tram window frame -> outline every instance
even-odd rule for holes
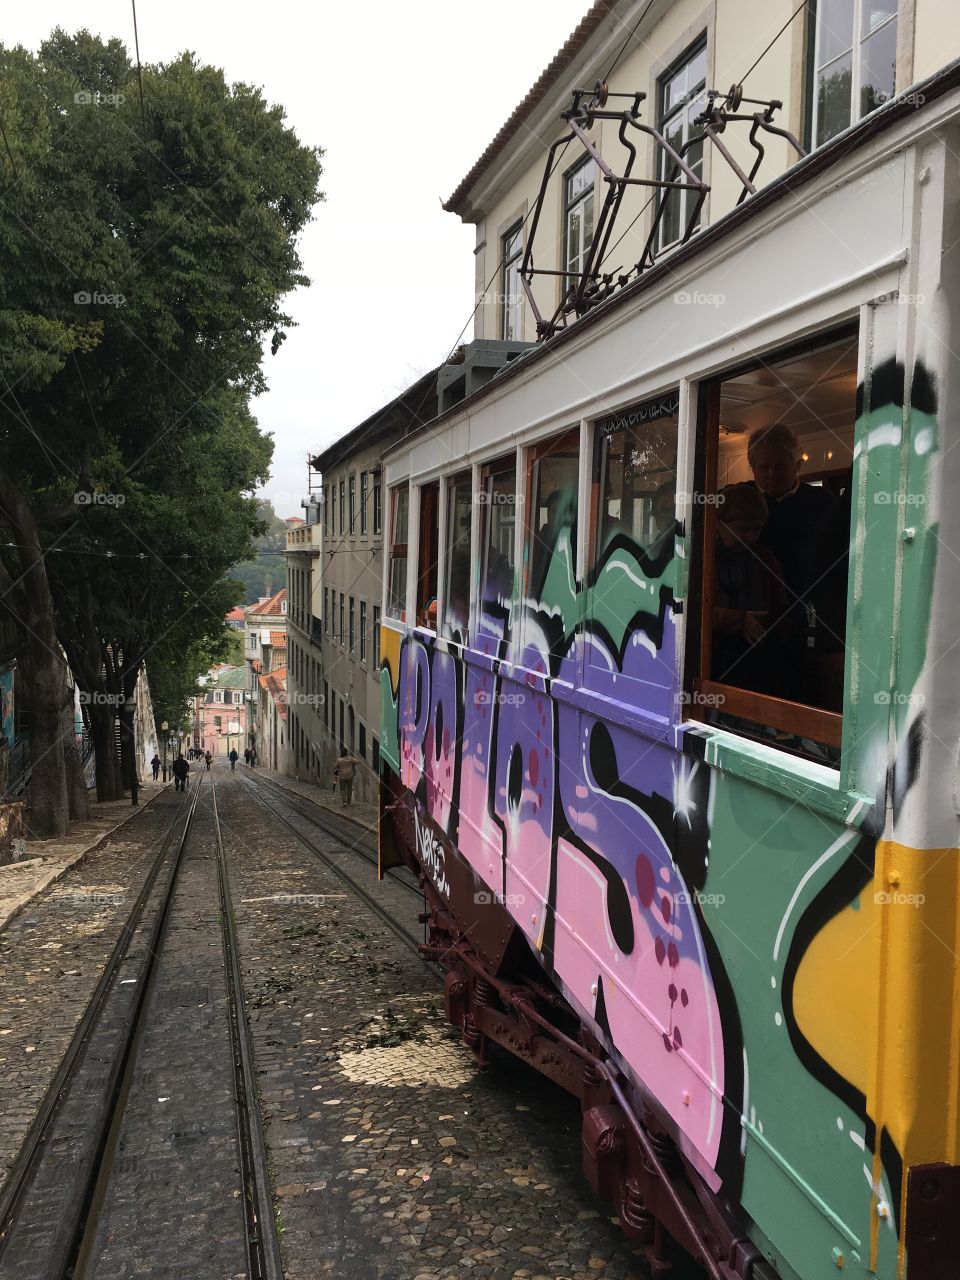
[[[542,536],[547,525],[535,528],[542,507],[547,507],[549,524],[549,503],[553,494],[563,492],[555,487],[542,503],[541,495],[549,464],[562,459],[576,463],[573,493],[574,522],[572,528],[571,549],[574,584],[577,580],[578,543],[582,533],[576,518],[579,505],[582,464],[582,432],[577,424],[529,447],[525,457],[525,485],[523,519],[523,545],[520,589],[525,611],[537,611],[540,606],[540,592],[549,575],[556,541],[547,546]],[[550,653],[561,656],[555,645],[559,637],[550,641]],[[547,536],[559,537],[560,528]],[[547,552],[545,560],[540,560],[544,546]],[[538,594],[534,596],[531,589],[535,584]],[[536,583],[533,575],[536,564]]]
[[[762,368],[773,369],[846,340],[858,346],[858,327],[855,323],[764,354],[699,384],[697,431],[697,473],[694,480],[695,502],[693,552],[690,581],[702,583],[699,594],[691,600],[693,613],[688,641],[685,719],[709,722],[713,707],[723,707],[723,713],[756,726],[758,735],[770,730],[824,746],[838,754],[842,747],[843,713],[740,687],[711,678],[716,572],[715,555],[708,550],[716,546],[718,517],[717,503],[706,498],[718,492],[721,397],[724,384]],[[757,740],[771,747],[806,756],[810,752],[787,741],[753,735],[737,725],[716,724],[750,740]],[[840,474],[842,467],[827,472],[807,472],[800,475],[801,483]],[[851,581],[848,575],[844,602],[849,606]],[[850,427],[856,430],[856,409],[851,408]],[[842,683],[847,688],[848,669],[845,662]],[[841,760],[830,758],[829,763],[838,768]],[[854,547],[854,533],[850,532],[850,548]]]
[[[470,628],[470,594],[472,571],[472,515],[474,504],[474,481],[472,471],[467,469],[445,478],[446,490],[445,527],[443,533],[443,565],[442,588],[443,610],[441,633],[446,639],[454,643],[467,644]],[[457,530],[456,521],[459,492],[466,491],[469,517],[465,537],[456,538]],[[456,619],[451,612],[451,602],[455,595],[454,588],[456,582],[456,597],[466,600],[465,617]],[[461,573],[463,544],[465,540],[466,546],[465,572]],[[456,556],[458,573],[454,573],[454,560]]]
[[[480,541],[480,575],[478,593],[476,629],[486,635],[499,634],[490,630],[491,624],[483,625],[484,617],[496,618],[496,609],[504,609],[506,617],[502,620],[505,628],[516,597],[518,578],[516,556],[517,485],[518,467],[517,455],[515,451],[492,460],[484,465],[481,471],[481,484],[477,497],[481,504]],[[510,592],[502,604],[490,601],[495,606],[492,610],[484,607],[488,602],[485,592],[490,569],[491,535],[496,528],[497,550],[511,572]],[[512,475],[512,486],[503,489],[504,501],[493,498],[498,478]],[[502,509],[509,506],[513,511],[510,520],[503,518]],[[492,518],[497,515],[496,524]]]
[[[410,490],[408,484],[403,483],[389,489],[390,549],[386,586],[386,617],[402,623],[406,622],[406,600],[409,569],[409,544]],[[403,542],[397,541],[398,522],[402,500],[403,504]],[[402,583],[396,582],[395,571],[403,563]]]
[[[417,629],[436,634],[438,627],[440,557],[440,480],[435,480],[419,486],[418,517],[418,544],[415,616]],[[431,603],[433,607],[432,617],[430,613]]]

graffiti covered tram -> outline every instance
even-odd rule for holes
[[[581,1099],[584,1172],[661,1265],[677,1241],[714,1277],[953,1277],[960,1191],[958,912],[960,503],[955,336],[960,310],[957,90],[949,88],[906,119],[879,112],[849,142],[810,157],[620,294],[512,365],[487,387],[390,449],[384,459],[388,508],[382,637],[381,863],[414,866],[428,895],[430,952],[444,963],[446,1012],[482,1060],[491,1041],[507,1047]]]

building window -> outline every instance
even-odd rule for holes
[[[409,507],[409,488],[405,484],[391,491],[392,502],[387,613],[389,617],[405,621],[407,574]]]
[[[349,479],[349,532],[351,536],[355,534],[356,528],[356,478],[352,473]]]
[[[814,24],[810,66],[811,136],[814,146],[821,145],[892,97],[895,92],[897,40],[897,0],[819,0],[811,20]]]
[[[323,592],[323,611],[322,628],[325,634],[329,628],[328,597],[328,588],[324,587]]]
[[[365,664],[367,660],[367,600],[361,599],[359,605],[360,661]]]
[[[471,472],[465,471],[449,480],[447,493],[443,636],[461,643],[466,643],[469,612],[471,569],[471,530],[473,506],[473,489]]]
[[[355,600],[352,594],[349,598],[348,616],[349,628],[349,651],[353,654],[355,647]]]
[[[439,482],[433,482],[420,488],[420,522],[416,617],[418,626],[435,632],[437,628],[437,605],[439,550]]]
[[[702,140],[693,143],[685,153],[683,148],[697,132],[692,123],[703,108],[707,63],[706,43],[701,41],[684,55],[658,82],[657,118],[659,132],[693,172],[702,180],[704,145]],[[658,252],[681,239],[686,232],[698,198],[697,191],[689,189],[674,189],[667,194],[658,228],[656,246]],[[658,176],[659,180],[687,180],[676,169],[675,164],[662,149],[658,149]]]
[[[341,539],[346,536],[345,481],[341,480],[339,483],[339,517],[340,533]]]
[[[371,742],[371,755],[372,767],[375,772],[379,771],[380,751],[378,737],[373,736]]]
[[[361,720],[358,726],[358,754],[361,759],[366,761],[366,727]]]
[[[701,584],[700,625],[691,629],[695,640],[688,714],[739,734],[835,766],[839,764],[845,679],[846,632],[858,353],[858,334],[849,332],[811,346],[765,357],[762,364],[744,367],[701,385],[703,433],[697,452],[704,458],[704,489],[716,500],[697,503],[695,549],[701,567],[690,579]],[[721,430],[743,413],[748,405],[749,434]]]
[[[329,522],[330,510],[329,511],[330,503],[329,485],[325,485],[322,490],[323,502],[323,532],[326,537],[330,532]]]
[[[375,470],[373,474],[372,496],[373,500],[373,532],[375,535],[381,533],[382,527],[382,497],[381,474],[379,470]]]
[[[323,724],[326,729],[329,725],[329,687],[328,683],[325,679],[323,682]]]
[[[502,258],[501,331],[503,340],[519,341],[522,337],[521,294],[520,270],[523,252],[523,225],[520,221],[503,238]]]
[[[364,470],[360,475],[360,531],[361,535],[366,535],[368,531],[368,473]]]
[[[222,716],[214,716],[214,724],[215,730],[219,732],[221,730],[222,720]]]
[[[594,197],[595,163],[589,156],[564,176],[564,220],[563,224],[564,262],[567,275],[563,283],[564,293],[575,284],[575,278],[582,273],[587,263],[593,238],[594,224]]]
[[[343,592],[339,592],[339,629],[338,634],[340,646],[343,646],[345,632],[344,628],[345,624],[345,597]]]
[[[226,704],[232,704],[233,700],[233,696],[231,691],[228,690],[223,692],[223,702]]]
[[[375,669],[379,671],[381,656],[381,641],[380,637],[381,623],[381,609],[379,605],[374,605],[372,614],[373,624],[373,650],[374,652],[373,663]]]

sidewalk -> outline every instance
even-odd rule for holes
[[[341,805],[338,792],[334,792],[332,788],[324,788],[312,783],[300,781],[258,765],[253,773],[262,774],[272,781],[342,818],[353,822],[376,835],[378,828],[378,810],[376,805],[354,801],[348,809]]]
[[[91,801],[92,817],[87,821],[72,823],[69,834],[61,839],[27,841],[25,859],[0,867],[0,929],[34,897],[60,878],[159,795],[165,789],[163,784],[144,783],[139,788],[139,807],[133,807],[129,798],[100,804]]]

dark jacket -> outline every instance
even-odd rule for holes
[[[184,757],[179,757],[173,762],[172,769],[173,774],[178,777],[185,777],[189,772],[190,767],[188,761]]]

